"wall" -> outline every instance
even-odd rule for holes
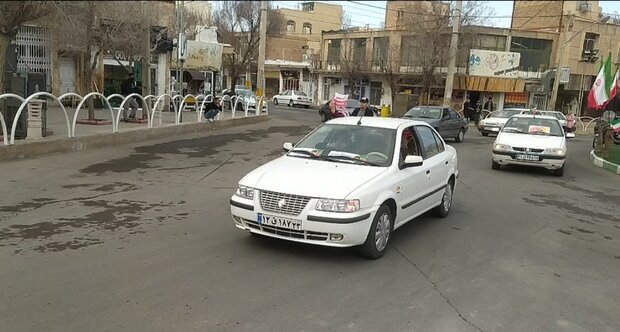
[[[266,60],[274,60],[278,59],[283,60],[300,62],[304,60],[303,54],[306,54],[306,50],[302,47],[308,47],[308,43],[304,38],[289,36],[282,36],[280,37],[267,37],[266,48]]]
[[[518,29],[531,30],[558,31],[560,24],[560,19],[562,11],[562,1],[514,1],[513,28]],[[552,15],[557,15],[557,17],[548,17]]]
[[[620,40],[620,25],[598,23],[594,25],[590,22],[576,18],[573,21],[573,27],[568,33],[568,39],[573,38],[567,45],[565,55],[567,57],[565,62],[566,66],[571,67],[571,73],[576,74],[596,75],[600,66],[601,61],[605,60],[610,52],[612,56],[612,63],[617,62],[619,56]],[[581,62],[583,47],[585,36],[588,32],[600,35],[594,48],[599,49],[598,57],[600,57],[596,63],[590,64]]]
[[[421,22],[432,21],[432,19],[436,18],[435,14],[442,14],[449,15],[450,7],[450,3],[435,1],[413,1],[387,1],[387,7],[385,19],[385,25],[386,29],[408,29],[414,24],[418,24]],[[398,12],[402,10],[402,14]]]

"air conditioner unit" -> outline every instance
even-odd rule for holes
[[[585,2],[580,4],[580,10],[583,12],[591,12],[592,10],[592,4],[590,3]]]

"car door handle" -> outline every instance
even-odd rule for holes
[[[445,165],[448,165],[449,161],[446,160],[445,163]]]
[[[427,169],[426,174],[430,174],[430,172],[432,171],[428,170]]]

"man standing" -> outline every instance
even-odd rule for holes
[[[121,93],[126,97],[136,91],[136,84],[135,79],[133,73],[129,73],[127,78],[121,85]],[[131,97],[125,104],[123,108],[123,121],[126,122],[128,121],[127,113],[127,109],[131,106],[131,110],[129,118],[135,119],[136,112],[139,107],[137,102],[134,97]]]
[[[474,110],[472,103],[471,105],[471,100],[468,96],[463,106],[463,114],[468,124],[473,116]]]
[[[365,97],[362,97],[360,101],[360,107],[355,108],[355,109],[351,114],[351,116],[358,116],[360,112],[363,112],[363,116],[369,116],[374,117],[379,116],[377,111],[371,106],[369,106],[369,99]]]
[[[490,97],[489,95],[487,102],[484,104],[483,109],[489,112],[490,113],[494,111],[494,106],[491,95]]]

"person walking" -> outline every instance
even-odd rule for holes
[[[463,114],[468,123],[468,125],[471,120],[473,116],[474,110],[472,103],[471,105],[471,100],[468,96],[464,104],[463,105]]]
[[[368,116],[375,117],[379,116],[378,111],[373,107],[369,105],[369,99],[366,97],[364,97],[360,99],[360,107],[355,108],[353,112],[352,111],[351,116],[356,116],[360,115],[360,112],[363,112],[363,116]]]
[[[135,119],[136,113],[139,107],[137,102],[134,96],[128,99],[123,108],[123,121],[128,123],[128,119]],[[131,94],[136,92],[136,84],[134,76],[134,73],[129,73],[127,79],[122,82],[121,87],[121,93],[126,97]],[[127,109],[131,107],[131,111],[128,118],[127,113]]]
[[[492,96],[489,96],[487,101],[485,103],[483,107],[483,109],[489,113],[493,112],[495,110],[493,101],[492,100]]]
[[[480,100],[478,100],[475,107],[474,112],[474,122],[477,127],[480,121],[482,110],[482,104]]]

